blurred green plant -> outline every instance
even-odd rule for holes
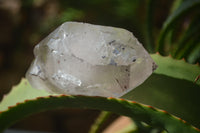
[[[143,105],[138,103],[120,99],[95,97],[73,96],[49,96],[50,94],[33,89],[25,79],[17,86],[4,98],[0,104],[0,127],[1,131],[22,118],[33,113],[50,109],[54,109],[64,107],[73,107],[92,108],[114,112],[123,115],[127,115],[133,119],[137,128],[132,130],[132,132],[152,133],[156,131],[158,133],[164,132],[175,133],[198,133],[200,127],[199,106],[200,82],[198,78],[200,74],[200,70],[199,65],[193,65],[188,63],[200,63],[200,9],[200,0],[176,0],[172,1],[144,0],[123,0],[111,1],[102,0],[86,1],[82,0],[76,1],[62,1],[61,2],[61,15],[55,20],[48,16],[45,20],[53,20],[48,24],[56,26],[65,21],[75,20],[78,21],[86,21],[101,24],[119,26],[127,23],[122,27],[136,31],[136,36],[143,36],[140,40],[144,42],[145,46],[150,53],[158,52],[161,54],[152,54],[152,57],[159,67],[148,80],[134,90],[123,96],[124,99],[135,100],[152,106]],[[99,128],[109,115],[104,112],[93,127],[91,132],[98,132]],[[182,120],[150,106],[163,109],[189,122],[189,125]],[[44,30],[39,31],[46,33],[49,26],[42,28],[47,21],[43,21],[39,26]],[[24,3],[24,9],[34,5],[34,0],[32,3],[28,2]],[[158,13],[159,6],[161,9],[164,4],[168,9]],[[145,17],[137,15],[139,12],[146,15]],[[183,58],[187,61],[177,60]],[[160,56],[171,54],[167,57]],[[198,128],[191,127],[191,124]],[[162,19],[163,15],[167,18]],[[168,14],[168,18],[164,15]]]

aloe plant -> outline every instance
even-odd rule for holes
[[[135,129],[131,129],[131,132],[144,132],[149,133],[153,131],[153,129],[158,129],[157,132],[182,133],[199,133],[200,123],[199,106],[200,82],[198,78],[200,74],[200,68],[198,64],[200,56],[200,44],[199,23],[200,13],[198,9],[200,6],[200,0],[175,0],[172,4],[171,12],[163,25],[163,28],[159,31],[159,35],[155,37],[153,34],[156,32],[153,26],[153,16],[156,11],[154,4],[159,1],[147,0],[147,9],[146,38],[146,47],[151,53],[158,52],[161,54],[152,54],[151,56],[158,65],[158,69],[141,85],[125,95],[120,99],[108,97],[109,98],[101,97],[77,96],[51,94],[45,91],[32,88],[26,79],[22,79],[19,85],[13,87],[9,94],[4,97],[0,104],[0,132],[1,132],[16,122],[27,116],[31,115],[38,112],[54,109],[63,108],[85,108],[102,110],[112,112],[130,117],[136,124],[137,128]],[[92,128],[91,132],[98,132],[99,126],[109,117],[109,113],[103,112],[93,128]],[[183,27],[184,17],[189,17],[189,26],[185,28]],[[179,31],[180,27],[184,30]],[[168,54],[170,55],[163,57]]]

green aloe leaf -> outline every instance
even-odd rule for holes
[[[153,33],[153,20],[154,12],[155,6],[154,8],[155,4],[155,1],[153,0],[148,0],[147,3],[147,13],[146,28],[145,26],[146,30],[146,46],[147,48],[150,53],[154,53],[155,51],[155,45]]]
[[[199,133],[198,129],[195,128],[188,124],[187,124],[182,120],[175,117],[169,114],[164,111],[153,108],[153,107],[122,99],[110,98],[99,97],[79,96],[61,95],[59,96],[50,96],[24,101],[26,102],[18,103],[17,105],[10,108],[6,111],[0,113],[0,131],[2,131],[9,126],[18,120],[19,120],[25,117],[34,113],[52,109],[65,108],[63,107],[78,108],[86,108],[102,110],[109,111],[122,115],[128,116],[132,118],[137,120],[142,121],[152,126],[158,127],[159,128],[164,129],[170,133],[175,133],[179,132],[184,133]]]
[[[158,40],[157,51],[158,51],[162,54],[164,54],[164,44],[165,38],[168,32],[171,28],[174,28],[174,25],[178,19],[186,13],[191,10],[193,10],[200,6],[200,0],[186,0],[184,1],[183,1],[180,5],[167,19],[164,24],[162,29]]]
[[[187,121],[198,128],[200,128],[200,114],[199,116],[200,109],[199,105],[200,103],[200,99],[199,95],[200,93],[200,89],[199,85],[198,85],[186,80],[174,78],[165,75],[157,74],[152,74],[144,83],[122,97],[123,98],[135,101],[153,106],[167,111],[172,114],[177,116]]]
[[[192,21],[189,27],[182,37],[178,43],[178,47],[176,51],[175,50],[175,54],[174,56],[178,59],[180,59],[187,56],[187,53],[189,53],[191,49],[192,48],[196,46],[197,44],[198,46],[198,40],[199,42],[200,35],[198,34],[200,30],[200,16],[197,17],[197,18],[193,20],[193,23]],[[193,44],[188,42],[192,41],[194,42]]]
[[[199,123],[199,111],[200,113],[199,104],[200,99],[198,95],[200,93],[200,89],[199,84],[194,84],[193,82],[194,74],[199,73],[199,66],[189,64],[183,61],[174,60],[170,57],[163,57],[157,54],[152,55],[153,58],[159,66],[159,67],[151,77],[143,84],[127,94],[124,98],[132,100],[136,100],[140,102],[164,109],[171,113],[184,119],[188,121],[197,127],[200,127]],[[0,104],[0,119],[2,130],[9,125],[27,115],[40,111],[51,109],[56,109],[59,105],[59,107],[78,107],[80,103],[80,107],[92,108],[109,111],[112,111],[120,114],[130,116],[123,113],[127,113],[126,109],[122,109],[130,106],[129,110],[133,109],[127,100],[122,106],[123,101],[115,98],[113,105],[109,98],[89,97],[79,96],[81,97],[73,96],[58,96],[55,94],[51,94],[42,90],[33,89],[30,85],[26,79],[23,79],[19,85],[13,88],[11,92],[6,96],[5,96]],[[151,118],[155,117],[156,121],[162,119],[162,120],[157,123],[161,123],[166,124],[165,122],[167,121],[167,125],[172,123],[162,118],[164,116],[155,116],[150,113],[150,115],[147,110],[147,114],[139,115],[134,115],[134,119],[139,117],[139,120],[143,121],[153,126],[151,122]],[[181,127],[176,125],[179,129],[172,127],[166,129],[165,124],[160,127],[173,132],[176,130],[183,130],[180,128],[186,128],[181,123]],[[146,109],[149,110],[147,106],[140,105],[145,109],[136,110],[139,114]],[[39,106],[41,100],[44,102],[49,103],[43,107]],[[101,102],[101,98],[103,102],[109,102],[100,106],[99,105]],[[73,102],[75,104],[71,106],[71,103],[66,103],[68,100]],[[58,103],[55,106],[54,100],[57,101],[58,99]],[[47,97],[51,95],[55,95],[57,97]],[[159,115],[162,112],[156,111]],[[92,101],[97,101],[94,105]],[[144,120],[143,115],[147,115]],[[146,117],[151,117],[147,119],[150,121],[147,121]],[[41,97],[41,99],[37,99],[37,97]],[[35,108],[36,104],[39,107]],[[120,109],[117,108],[119,104]],[[20,110],[24,108],[24,111]],[[172,119],[170,117],[166,119]],[[186,131],[190,129],[184,129]],[[115,103],[117,105],[115,108]],[[75,101],[71,100],[74,99]],[[23,104],[16,104],[21,103]]]
[[[3,99],[0,104],[0,111],[3,111],[8,109],[8,107],[16,105],[16,103],[23,102],[28,99],[33,99],[37,97],[42,97],[52,95],[54,94],[51,94],[43,90],[40,90],[32,88],[31,86],[26,79],[23,78],[20,83],[19,85],[13,87],[11,92],[7,95],[4,96]]]
[[[194,35],[188,42],[186,41],[187,44],[184,46],[183,44],[183,47],[177,55],[176,58],[179,59],[186,57],[192,52],[194,48],[198,47],[198,46],[200,42],[200,35],[195,35],[197,36]],[[198,59],[193,62],[196,63],[199,61],[198,58],[199,55],[196,56],[198,57],[194,57]]]
[[[187,121],[196,126],[200,128],[200,117],[198,113],[200,112],[199,102],[200,100],[199,93],[200,95],[200,81],[194,82],[197,76],[200,75],[200,67],[197,65],[189,64],[182,60],[178,60],[174,59],[169,56],[165,57],[161,56],[158,54],[151,55],[154,60],[158,65],[157,69],[144,83],[125,95],[124,94],[123,98],[140,102],[146,104],[150,105],[166,110],[175,115],[182,118]]]
[[[183,1],[184,0],[174,0],[171,7],[170,11],[171,13],[175,11],[180,5]]]
[[[188,63],[183,60],[181,60],[173,59],[172,57],[168,56],[164,57],[159,55],[160,54],[152,54],[151,56],[154,60],[157,63],[158,67],[155,72],[157,74],[162,74],[171,77],[179,79],[184,79],[193,82],[195,82],[195,80],[200,74],[200,69],[199,65],[195,65],[191,64]],[[199,85],[200,85],[200,81],[199,81],[195,83]]]
[[[190,63],[195,63],[197,60],[200,64],[200,53],[199,55],[200,51],[200,42],[194,47],[193,48],[190,52],[190,53],[187,58],[187,61]],[[199,60],[198,61],[198,59],[199,59]]]

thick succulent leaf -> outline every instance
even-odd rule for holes
[[[200,34],[194,37],[192,38],[194,39],[191,39],[187,42],[185,43],[187,43],[185,47],[177,54],[176,58],[179,59],[183,58],[183,57],[187,59],[187,55],[188,57],[191,53],[192,51],[193,53],[193,49],[198,47],[198,46],[200,42]],[[194,63],[198,63],[199,62],[198,58],[200,54],[198,52],[198,56],[197,54],[195,58],[197,59],[194,61]]]
[[[200,118],[199,114],[200,110],[199,103],[200,105],[200,96],[199,98],[200,90],[200,81],[197,81],[196,84],[194,82],[196,78],[200,73],[200,67],[197,65],[189,64],[182,60],[177,60],[170,57],[171,56],[165,57],[161,56],[158,54],[153,54],[152,57],[158,66],[157,70],[155,71],[153,75],[149,78],[141,85],[124,96],[122,97],[130,100],[134,100],[166,110],[173,114],[178,116],[200,128]]]
[[[182,37],[178,43],[178,46],[174,56],[177,58],[175,59],[180,59],[187,56],[187,52],[188,54],[192,48],[198,45],[198,43],[200,39],[199,40],[200,36],[199,34],[198,34],[200,30],[200,16],[197,17],[199,18],[197,18],[192,22],[187,30]],[[195,43],[190,43],[188,42],[192,42],[191,41]]]
[[[132,118],[137,120],[142,121],[152,126],[158,127],[166,130],[170,133],[178,133],[176,132],[184,133],[199,133],[198,129],[197,129],[186,123],[182,120],[175,117],[169,114],[164,111],[158,110],[152,107],[144,105],[132,101],[122,100],[124,99],[108,98],[100,97],[78,96],[72,96],[63,95],[59,96],[52,96],[39,98],[32,100],[28,100],[22,103],[17,104],[17,106],[12,106],[14,107],[9,108],[9,110],[0,113],[0,131],[2,131],[14,122],[27,116],[34,113],[47,110],[67,107],[74,108],[86,108],[102,110],[110,111],[118,114],[128,116]]]
[[[193,47],[193,48],[187,58],[187,61],[190,63],[195,63],[195,61],[198,61],[200,63],[200,42],[195,46],[197,47]],[[199,59],[199,60],[198,60],[198,59]]]
[[[9,106],[13,106],[17,104],[15,103],[23,102],[28,99],[33,99],[37,97],[41,97],[50,95],[54,95],[52,94],[51,94],[43,90],[40,90],[32,88],[31,86],[26,79],[22,79],[19,85],[13,87],[11,92],[7,95],[4,95],[3,99],[0,104],[0,111],[2,111],[7,110]]]
[[[199,66],[189,64],[181,60],[177,61],[179,60],[172,59],[171,57],[163,57],[157,54],[152,54],[154,55],[151,55],[154,60],[158,65],[159,66],[155,72],[155,73],[160,74],[166,75],[172,77],[178,78],[181,79],[185,79],[194,82],[195,78],[200,74],[200,70]],[[32,99],[36,97],[38,97],[47,96],[51,94],[43,90],[41,90],[33,89],[28,82],[24,79],[22,79],[21,84],[20,83],[17,87],[13,87],[12,92],[10,92],[10,94],[6,96],[4,96],[4,98],[0,105],[0,111],[6,110],[8,106],[10,106],[14,105],[18,102],[21,102],[27,99]],[[196,84],[200,84],[199,80]]]
[[[172,13],[173,12],[179,7],[183,0],[174,0],[171,7],[170,12]]]
[[[157,50],[158,51],[163,54],[164,52],[164,43],[166,35],[171,28],[175,28],[173,27],[175,23],[179,18],[190,10],[196,9],[195,8],[200,6],[200,0],[186,0],[184,1],[180,4],[180,5],[167,19],[164,24],[159,37]]]
[[[154,10],[156,5],[154,0],[147,0],[147,15],[146,20],[147,18],[146,23],[146,28],[145,26],[146,30],[146,47],[150,53],[156,52],[155,51],[155,44],[153,34],[153,22]]]
[[[147,79],[144,83],[127,94],[122,97],[126,99],[134,100],[166,110],[175,115],[180,117],[196,126],[200,128],[200,118],[199,114],[200,110],[199,103],[200,105],[200,99],[199,95],[200,93],[200,81],[197,81],[196,84],[194,82],[196,78],[200,73],[200,67],[197,65],[188,64],[183,60],[177,60],[170,57],[171,56],[165,57],[161,56],[158,54],[153,54],[152,57],[158,65],[158,67],[154,74]]]
[[[200,67],[197,65],[189,64],[187,63],[183,60],[178,60],[174,59],[169,56],[165,57],[161,56],[158,54],[152,54],[151,56],[154,60],[158,66],[158,67],[155,72],[157,74],[161,74],[175,78],[180,79],[184,79],[193,82],[195,82],[195,80],[200,74]],[[196,84],[200,85],[200,81],[197,81]]]
[[[191,71],[197,71],[198,66],[191,65],[181,61],[174,60],[169,57],[162,57],[158,55],[151,55],[159,66],[155,73],[167,74],[171,72],[171,75],[167,76],[165,75],[153,74],[145,83],[134,90],[125,96],[123,96],[127,99],[132,99],[164,109],[188,121],[198,127],[199,127],[199,118],[198,112],[200,112],[199,107],[199,100],[198,95],[200,90],[199,85],[192,83],[193,79],[184,77],[189,75],[188,73],[181,75],[172,73],[178,71],[175,69],[179,66],[182,70],[184,68],[188,68],[192,67],[190,74],[195,72]],[[7,110],[9,106],[13,106],[17,103],[23,102],[25,100],[30,99],[34,99],[37,97],[49,96],[50,94],[44,91],[40,90],[33,89],[24,78],[19,86],[13,88],[9,95],[4,97],[3,101],[0,104],[0,111],[2,111],[0,118],[0,122],[4,123],[4,121],[8,122],[5,126],[5,128],[8,124],[12,124],[13,120],[21,119],[21,116],[26,116],[26,113],[33,113],[38,111],[50,109],[50,108],[38,108],[38,110],[32,110],[32,104],[29,104],[29,102],[20,105],[21,106],[25,104],[25,107],[31,108],[31,112],[16,112],[14,111],[18,111],[19,105],[17,105],[12,113],[12,109]],[[121,114],[115,106],[109,105],[110,108],[115,108],[113,111]],[[98,106],[96,109],[111,111]],[[167,67],[168,63],[164,63],[168,61],[175,61]],[[13,118],[8,119],[4,117],[8,117],[13,115],[17,115]],[[8,114],[6,113],[11,111],[12,115],[5,116]],[[63,101],[63,106],[60,103],[60,106],[65,107],[65,101]],[[173,78],[168,76],[172,76],[174,75],[178,78]],[[35,102],[34,100],[30,102],[37,103],[37,99]],[[84,107],[90,108],[90,106],[87,107],[88,103]],[[177,67],[168,67],[174,65]],[[96,104],[91,106],[95,106],[99,103],[94,103]],[[51,106],[51,110],[55,108]],[[140,117],[136,115],[135,118]],[[78,106],[79,102],[75,105]],[[86,101],[90,103],[92,101]],[[85,104],[82,101],[81,104]],[[105,105],[107,109],[108,105]],[[157,119],[161,119],[158,116]],[[50,98],[44,98],[47,99],[52,99]],[[182,80],[185,78],[186,80]],[[65,97],[68,99],[66,95]],[[61,98],[57,98],[58,100]],[[8,110],[5,112],[3,111]],[[88,97],[85,98],[88,99]],[[94,98],[94,96],[91,100]],[[128,106],[130,105],[125,105]],[[176,129],[171,129],[174,130]]]
[[[128,99],[140,102],[141,103],[147,104],[155,107],[163,109],[187,121],[193,125],[199,128],[200,128],[200,114],[199,116],[200,109],[199,104],[200,106],[200,96],[199,98],[200,90],[200,86],[186,80],[174,78],[164,75],[156,74],[154,74],[149,78],[141,85],[122,97]]]

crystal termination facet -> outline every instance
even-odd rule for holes
[[[86,95],[94,96],[115,97],[119,97],[123,95],[139,85],[147,79],[156,68],[156,65],[148,53],[133,35],[132,33],[124,29],[112,27],[95,25],[85,23],[71,22],[66,22],[60,26],[37,45],[35,47],[34,52],[35,58],[31,66],[27,72],[26,77],[34,88],[40,89],[44,89],[51,92],[61,94]]]

